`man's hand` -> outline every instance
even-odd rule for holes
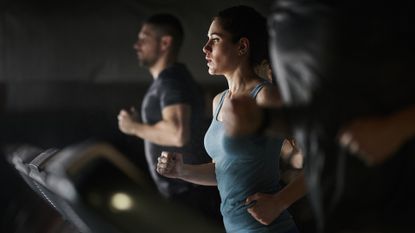
[[[130,135],[134,135],[134,124],[136,124],[133,114],[123,109],[122,109],[118,115],[118,124],[120,131],[121,131],[125,134]]]

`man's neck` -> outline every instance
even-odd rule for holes
[[[176,62],[176,59],[164,57],[160,57],[156,63],[152,66],[149,69],[149,70],[151,74],[154,79],[158,79],[157,78],[162,71],[171,65]]]

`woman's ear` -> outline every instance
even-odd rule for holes
[[[250,46],[249,48],[250,43],[249,45],[249,40],[247,38],[243,37],[239,40],[239,49],[238,53],[239,55],[243,55],[248,53]]]

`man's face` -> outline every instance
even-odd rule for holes
[[[138,34],[138,38],[134,46],[140,65],[147,67],[152,67],[156,63],[159,58],[160,54],[160,36],[158,36],[156,31],[152,25],[144,24]]]

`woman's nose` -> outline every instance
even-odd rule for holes
[[[211,51],[211,48],[209,42],[208,42],[203,46],[202,50],[206,55],[206,53]]]

